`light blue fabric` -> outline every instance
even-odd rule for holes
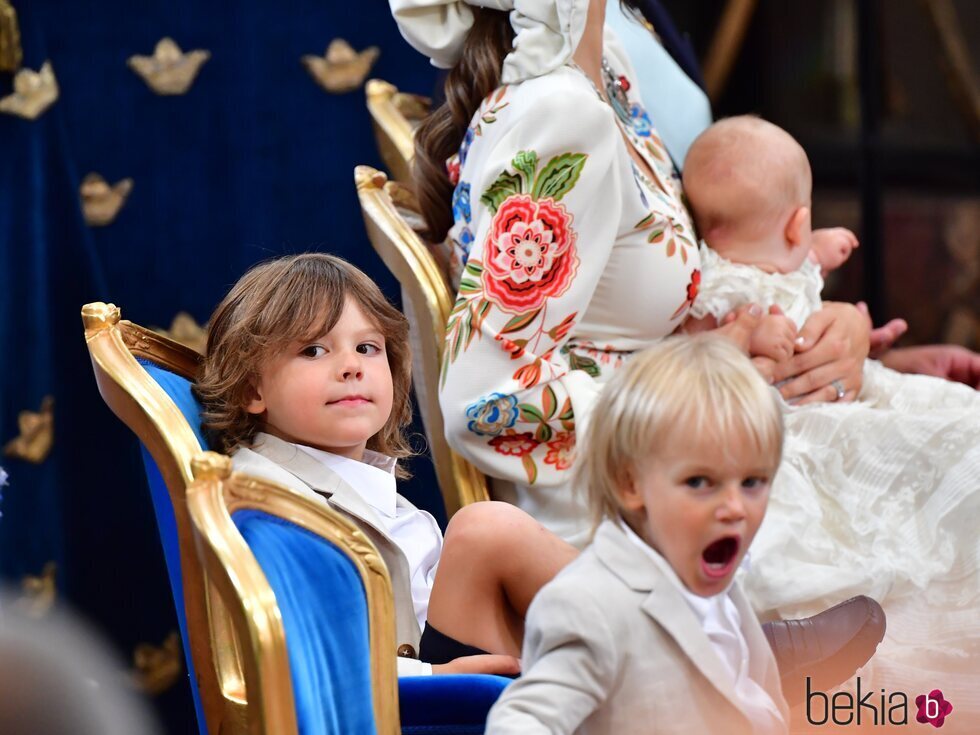
[[[606,23],[615,33],[629,56],[638,78],[639,94],[650,117],[678,170],[682,170],[684,158],[693,140],[712,123],[710,103],[705,93],[678,65],[645,27],[635,20],[617,3],[610,3],[607,10]]]
[[[371,689],[368,616],[365,593],[359,574],[353,564],[341,551],[324,539],[284,519],[254,509],[235,512],[233,519],[255,556],[274,592],[281,614],[286,635],[299,732],[305,735],[373,735],[375,728]]]

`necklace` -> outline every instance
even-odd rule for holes
[[[605,89],[610,104],[617,115],[624,124],[630,125],[632,121],[630,111],[630,104],[627,93],[631,86],[629,80],[623,75],[616,75],[606,58],[604,56],[601,63],[603,75],[605,79]]]

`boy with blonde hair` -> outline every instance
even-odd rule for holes
[[[591,545],[538,594],[528,611],[523,657],[524,675],[509,688],[491,712],[487,733],[786,733],[788,715],[773,654],[734,575],[765,514],[770,484],[780,462],[783,434],[782,414],[776,397],[745,355],[730,343],[713,335],[672,338],[634,357],[607,385],[594,411],[576,471],[580,486],[586,487],[597,528]]]

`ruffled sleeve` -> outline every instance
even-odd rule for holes
[[[588,413],[601,387],[585,370],[572,368],[566,347],[591,300],[616,239],[623,207],[619,147],[623,143],[612,113],[578,72],[565,68],[555,73],[556,80],[535,80],[518,87],[519,99],[509,101],[502,93],[491,100],[493,115],[477,112],[472,151],[466,141],[460,157],[464,163],[454,203],[457,216],[456,239],[472,242],[459,285],[459,293],[447,325],[440,396],[449,443],[485,473],[524,485],[551,486],[568,481],[577,420]]]

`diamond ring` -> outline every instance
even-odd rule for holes
[[[844,398],[846,391],[843,384],[841,380],[838,379],[831,381],[831,386],[833,386],[836,391],[836,400],[838,401]]]

